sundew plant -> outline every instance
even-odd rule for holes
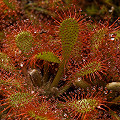
[[[77,4],[77,0],[64,0],[66,1],[58,0],[43,0],[33,1],[5,0],[1,0],[0,3],[0,119],[3,120],[120,120],[120,18],[118,18],[113,22],[108,16],[108,19],[96,21],[82,12],[82,11]]]

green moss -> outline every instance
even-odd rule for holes
[[[86,10],[88,14],[89,13],[91,15],[93,15],[97,13],[99,9],[93,4],[90,6],[88,6]]]

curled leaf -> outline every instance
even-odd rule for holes
[[[37,55],[36,56],[37,59],[41,59],[49,62],[60,63],[60,61],[58,57],[51,52],[43,52],[41,53],[40,53]]]

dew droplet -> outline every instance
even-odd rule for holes
[[[80,77],[79,76],[78,81],[81,81],[83,79]]]
[[[67,117],[67,115],[68,114],[64,113],[64,117]]]
[[[111,40],[113,41],[115,38],[112,37]]]
[[[23,63],[21,63],[20,66],[23,67]]]

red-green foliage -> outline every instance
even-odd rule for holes
[[[119,17],[114,23],[110,24],[109,20],[96,22],[91,20],[91,18],[84,15],[83,16],[80,8],[79,11],[75,5],[67,5],[67,0],[64,2],[60,2],[63,0],[38,1],[27,3],[26,0],[20,2],[12,0],[1,0],[0,5],[1,9],[0,14],[1,15],[0,20],[2,26],[0,26],[0,42],[1,47],[0,52],[0,119],[25,120],[74,120],[78,119],[79,120],[119,120],[119,112],[120,98],[119,96],[120,82],[120,34]],[[70,3],[75,3],[78,2],[74,0]],[[46,14],[49,16],[46,20],[46,19]],[[42,16],[42,20],[40,16]]]

